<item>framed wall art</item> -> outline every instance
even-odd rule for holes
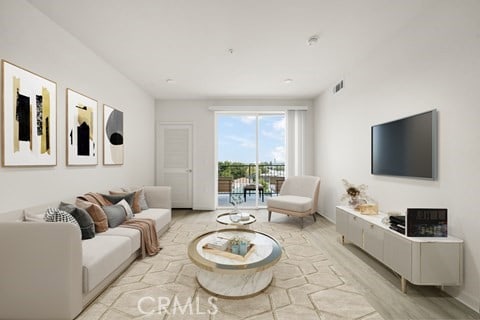
[[[2,67],[3,93],[2,97],[3,111],[3,166],[55,166],[57,161],[56,146],[56,114],[57,108],[56,83],[6,61],[2,60]]]
[[[104,105],[104,113],[103,117],[104,125],[104,165],[120,165],[124,163],[124,141],[123,118],[123,112],[107,105]]]
[[[67,94],[66,98],[67,104],[67,165],[97,165],[98,143],[97,144],[98,108],[97,101],[75,91],[71,89],[67,89]]]

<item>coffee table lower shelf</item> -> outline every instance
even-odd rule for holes
[[[242,274],[222,274],[211,272],[204,270],[199,270],[197,273],[197,280],[200,286],[211,294],[219,296],[223,298],[247,298],[256,295],[268,287],[272,281],[273,277],[273,273],[271,269],[263,270],[265,271]]]

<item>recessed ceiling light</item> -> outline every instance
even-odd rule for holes
[[[293,79],[287,78],[288,79],[284,79],[283,82],[287,84],[289,84],[293,82]]]
[[[319,35],[314,35],[310,37],[307,41],[308,46],[313,46],[317,44],[319,39]]]
[[[167,83],[171,84],[175,83],[175,80],[170,78],[169,78],[165,80]]]

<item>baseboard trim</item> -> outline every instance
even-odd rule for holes
[[[480,302],[477,297],[468,293],[459,291],[460,290],[456,287],[443,287],[442,290],[469,308],[478,313],[480,313]]]
[[[191,209],[193,210],[200,211],[215,211],[214,207],[213,209],[210,207],[195,206]]]
[[[330,222],[334,224],[336,224],[336,222],[329,217],[321,213],[317,212],[316,213],[316,214],[324,218]]]

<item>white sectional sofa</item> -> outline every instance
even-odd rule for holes
[[[134,229],[118,227],[109,229],[105,232],[97,233],[93,239],[81,240],[80,229],[73,224],[65,223],[25,222],[25,216],[43,215],[47,207],[58,207],[59,202],[47,204],[0,214],[0,319],[73,319],[140,255],[140,232]],[[156,221],[157,231],[159,235],[168,229],[171,219],[171,187],[148,186],[144,187],[148,208],[135,216],[139,218],[150,218]],[[71,199],[64,202],[75,203]]]

